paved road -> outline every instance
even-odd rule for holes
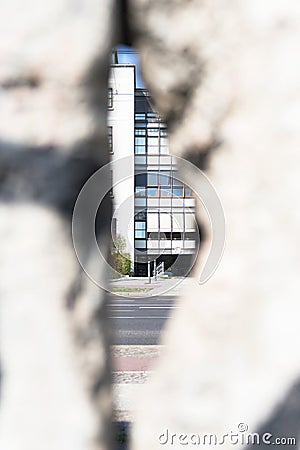
[[[115,328],[114,345],[157,345],[159,340],[160,333],[167,319],[172,316],[172,311],[178,307],[174,306],[175,296],[168,296],[145,298],[126,298],[113,296],[110,300],[109,307],[109,316],[113,319]]]

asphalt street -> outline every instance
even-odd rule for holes
[[[174,296],[159,296],[147,298],[128,298],[112,296],[109,302],[109,316],[113,319],[114,327],[114,340],[113,344],[118,345],[158,345],[160,333],[167,319],[172,317],[172,312],[176,309]]]

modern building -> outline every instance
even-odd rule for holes
[[[130,176],[124,182],[113,186],[112,193],[114,203],[113,232],[124,237],[132,263],[132,270],[136,276],[147,276],[149,260],[152,270],[163,262],[165,270],[173,271],[174,275],[180,275],[188,270],[196,248],[196,228],[194,211],[195,203],[191,189],[176,179],[177,169],[175,159],[169,153],[167,128],[152,106],[150,96],[146,89],[136,87],[136,66],[131,64],[119,64],[117,54],[114,52],[109,81],[108,104],[108,131],[110,151],[113,161],[131,155]],[[174,263],[180,254],[180,266],[174,269]],[[112,173],[112,180],[115,185],[116,174]]]

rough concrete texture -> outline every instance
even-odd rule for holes
[[[111,399],[108,325],[106,319],[104,293],[81,274],[71,241],[71,215],[76,198],[83,184],[94,171],[110,160],[106,143],[106,121],[107,77],[116,19],[114,2],[109,0],[92,0],[84,1],[54,0],[46,4],[33,0],[5,1],[1,4],[0,29],[0,278],[1,326],[1,417],[0,448],[10,450],[61,450],[106,449],[110,445]],[[99,223],[98,232],[108,232],[110,211],[108,204],[103,218]],[[93,256],[87,248],[87,262],[93,263]]]
[[[162,338],[166,347],[157,371],[141,396],[132,437],[133,450],[161,448],[158,438],[167,428],[178,435],[170,448],[182,448],[178,438],[179,433],[214,433],[220,436],[224,433],[237,432],[238,423],[247,423],[251,432],[268,427],[274,435],[300,435],[299,414],[295,408],[293,418],[280,413],[280,409],[289,409],[290,391],[300,374],[299,331],[299,234],[300,218],[297,207],[300,190],[299,122],[300,108],[300,67],[298,55],[300,44],[300,2],[238,0],[232,1],[144,1],[130,0],[132,23],[136,38],[135,43],[142,56],[143,73],[157,107],[166,117],[171,129],[171,150],[206,169],[219,194],[225,211],[227,226],[227,244],[222,262],[212,279],[204,286],[198,285],[199,267],[192,286],[186,289],[180,300],[181,309],[175,313]],[[282,421],[271,425],[275,410]],[[209,244],[209,238],[202,253],[201,264]],[[222,448],[232,447],[228,442]]]
[[[299,337],[299,214],[296,209],[300,192],[299,165],[300,68],[298,59],[300,40],[300,6],[298,0],[234,0],[230,2],[223,0],[129,0],[122,33],[141,51],[144,77],[159,110],[166,117],[171,133],[171,150],[207,170],[221,197],[227,219],[227,247],[222,263],[213,278],[204,287],[197,284],[198,273],[182,296],[180,311],[168,325],[162,340],[166,346],[157,372],[139,397],[131,445],[134,450],[160,449],[158,438],[168,427],[171,433],[228,433],[236,430],[239,423],[247,423],[250,431],[269,428],[274,435],[299,435],[299,408],[290,407],[300,389],[293,389],[300,372]],[[0,150],[1,226],[0,231],[2,362],[0,447],[9,450],[63,450],[108,448],[111,395],[107,346],[109,324],[105,320],[104,295],[86,279],[79,278],[70,239],[70,210],[85,178],[108,159],[105,143],[106,86],[109,48],[116,42],[112,37],[115,24],[121,26],[112,1],[55,0],[46,4],[30,0],[23,3],[5,0],[1,6],[0,27]],[[103,222],[99,231],[105,233],[109,223]],[[178,441],[171,448],[182,448]]]
[[[0,75],[1,99],[1,139],[18,143],[40,146],[47,145],[56,146],[66,151],[76,142],[103,133],[105,125],[105,110],[102,106],[106,103],[105,87],[108,68],[107,59],[111,44],[113,2],[109,0],[91,0],[84,2],[53,0],[47,7],[36,0],[26,0],[22,5],[15,1],[3,2],[1,14]],[[91,103],[97,108],[97,115],[92,116]],[[90,80],[94,76],[96,84]]]
[[[43,449],[90,448],[91,440],[96,431],[96,417],[88,400],[78,363],[75,358],[64,302],[75,271],[75,263],[65,229],[65,224],[52,212],[44,208],[31,205],[1,205],[1,255],[0,259],[1,275],[1,362],[2,366],[1,425],[0,441],[2,449]],[[55,237],[55,242],[48,243]]]

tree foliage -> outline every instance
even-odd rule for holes
[[[114,269],[118,272],[123,275],[127,275],[130,273],[131,265],[130,258],[130,254],[126,250],[126,241],[124,237],[118,234],[114,239],[112,246],[111,259],[111,264]]]

